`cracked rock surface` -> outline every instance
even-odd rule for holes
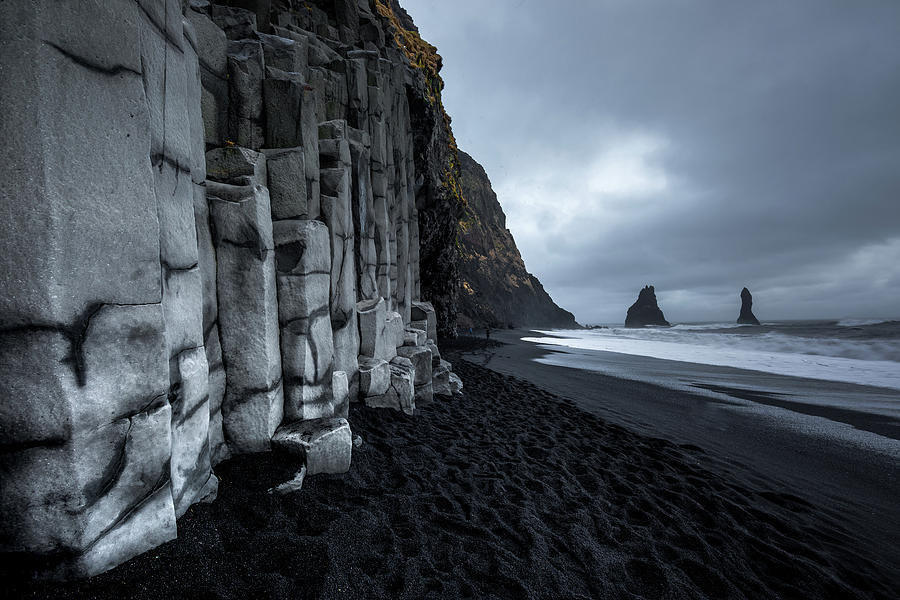
[[[439,59],[431,46],[425,65],[400,41],[416,29],[396,2],[313,0],[292,11],[289,2],[224,2],[161,0],[61,3],[48,0],[0,1],[0,87],[5,111],[0,127],[9,155],[0,207],[0,395],[15,401],[0,401],[0,551],[30,558],[42,577],[69,578],[95,575],[177,536],[181,516],[218,493],[217,465],[232,456],[269,450],[280,427],[345,418],[354,402],[412,412],[433,396],[437,336],[453,331],[457,285],[454,243],[461,199],[456,193],[456,149],[440,99]],[[348,427],[322,430],[307,449],[308,473],[346,471],[352,446]],[[449,372],[438,372],[438,390],[451,388]]]

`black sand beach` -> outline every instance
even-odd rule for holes
[[[216,503],[194,506],[179,523],[179,538],[90,581],[62,584],[22,582],[14,564],[3,562],[6,597],[64,598],[642,598],[895,598],[900,585],[900,569],[889,548],[880,546],[782,482],[739,477],[740,469],[703,448],[639,434],[601,419],[525,381],[460,359],[459,351],[491,352],[484,344],[468,340],[446,353],[467,386],[463,398],[439,399],[412,418],[398,412],[353,406],[350,419],[354,432],[365,438],[348,475],[310,477],[299,494],[276,496],[266,490],[292,477],[296,465],[275,454],[246,455],[221,463],[216,470],[222,481]],[[616,380],[597,390],[636,389],[632,383]],[[679,393],[656,388],[656,393],[680,402]]]
[[[868,413],[817,406],[799,401],[803,396],[864,397],[871,401],[898,402],[896,390],[790,377],[724,367],[717,367],[613,353],[598,353],[609,368],[630,378],[611,377],[591,370],[542,364],[533,359],[548,355],[546,350],[519,338],[536,334],[526,331],[504,331],[493,334],[505,344],[465,353],[469,359],[502,373],[528,380],[607,421],[643,435],[663,438],[674,443],[701,446],[707,453],[706,466],[753,488],[776,487],[795,493],[854,532],[860,549],[883,557],[888,564],[900,566],[900,461],[897,457],[897,421]],[[718,383],[714,396],[677,390],[631,379],[674,372],[700,392],[704,381]],[[757,408],[734,402],[737,398],[753,400]]]

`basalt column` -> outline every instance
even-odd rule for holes
[[[199,79],[193,32],[183,21],[180,2],[122,2],[7,2],[0,4],[2,136],[15,159],[2,190],[0,294],[0,394],[16,400],[0,402],[0,509],[4,515],[0,550],[48,556],[42,567],[59,576],[93,575],[175,536],[175,519],[191,502],[211,492],[208,437],[207,363],[203,345],[201,294],[194,203],[204,178],[199,128],[190,124],[198,116]]]
[[[355,396],[358,391],[358,370],[359,336],[356,311],[356,265],[352,202],[351,158],[346,121],[329,121],[319,125],[321,209],[323,219],[327,225],[331,238],[331,314],[335,354],[335,368],[347,374],[351,395]]]
[[[273,233],[269,194],[266,186],[265,155],[247,149],[229,148],[214,149],[207,154],[208,174],[207,190],[217,262],[217,289],[223,358],[228,376],[222,410],[226,442],[232,450],[239,452],[255,452],[269,449],[271,437],[283,417],[283,395]]]
[[[350,399],[413,413],[436,397],[459,391],[460,384],[436,348],[437,315],[449,305],[421,303],[420,267],[435,275],[430,242],[435,210],[447,217],[452,206],[419,201],[420,191],[440,188],[440,173],[452,173],[448,121],[439,117],[421,127],[423,106],[440,107],[433,76],[434,48],[415,56],[394,29],[403,25],[383,2],[312,0],[291,11],[266,0],[223,3],[175,0],[7,0],[0,2],[0,133],[8,150],[0,193],[0,558],[29,561],[28,568],[65,579],[100,573],[175,537],[178,519],[195,502],[212,500],[217,492],[216,464],[236,454],[276,449],[294,454],[309,474],[345,472],[351,465]],[[444,220],[441,240],[454,238],[453,220]]]

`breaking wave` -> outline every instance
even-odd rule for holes
[[[587,350],[598,350],[703,364],[725,366],[794,376],[900,388],[900,321],[874,321],[842,326],[838,321],[766,323],[749,327],[722,323],[677,325],[670,328],[637,329],[615,328],[580,331],[553,331],[554,338],[525,338],[529,341]]]

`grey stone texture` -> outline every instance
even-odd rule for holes
[[[212,17],[215,23],[225,34],[229,40],[238,40],[256,37],[255,33],[258,28],[256,15],[251,11],[242,8],[225,6],[214,4],[212,7]]]
[[[269,490],[269,492],[281,495],[289,494],[301,491],[307,473],[307,469],[305,465],[303,465],[293,478]]]
[[[450,378],[452,367],[448,361],[440,360],[440,364],[433,368],[432,377],[432,390],[434,395],[451,396],[453,393],[451,386]]]
[[[266,157],[266,163],[273,221],[289,219],[300,219],[305,220],[317,218],[320,213],[318,195],[313,195],[306,179],[306,170],[305,153],[303,147],[292,148],[266,149],[262,150]]]
[[[449,379],[451,392],[455,395],[462,393],[463,387],[463,382],[456,373],[450,373]]]
[[[360,375],[360,396],[364,398],[374,396],[380,396],[386,393],[390,385],[391,372],[388,362],[382,359],[366,357],[360,357],[359,361]]]
[[[418,346],[411,346],[405,345],[397,349],[398,356],[409,360],[412,364],[414,368],[414,374],[415,400],[418,405],[424,406],[431,401],[433,396],[432,377],[432,355],[430,350],[424,345]],[[423,338],[425,332],[421,332]]]
[[[240,39],[236,41],[229,41],[227,47],[228,88],[229,92],[228,135],[226,142],[230,141],[239,146],[257,150],[264,145],[263,112],[264,105],[263,84],[266,74],[262,44],[258,40]]]
[[[229,110],[227,49],[228,41],[224,32],[210,18],[208,14],[195,10],[188,10],[185,14],[186,20],[192,25],[197,42],[196,47],[202,84],[200,109],[205,143],[216,146],[223,146],[227,140],[228,115]]]
[[[411,321],[420,323],[424,321],[426,324],[427,339],[437,342],[437,322],[436,311],[430,302],[416,301],[412,303],[411,312]]]
[[[263,85],[266,114],[266,139],[269,146],[275,148],[302,146],[312,149],[314,137],[315,111],[315,95],[312,90],[306,83],[301,73],[284,71],[273,67],[266,67]]]
[[[298,220],[285,220],[274,223],[279,319],[281,330],[282,366],[285,379],[285,417],[291,420],[330,417],[335,413],[331,386],[334,361],[334,347],[329,306],[331,277],[330,238],[327,227],[320,221]]]
[[[275,434],[272,440],[273,446],[277,449],[304,459],[308,475],[323,473],[345,473],[350,469],[352,450],[352,435],[348,420],[338,417],[295,421],[282,425]]]
[[[236,452],[255,452],[268,450],[271,436],[281,421],[284,411],[274,245],[268,190],[256,182],[241,187],[211,182],[207,184],[210,211],[215,232],[213,239],[217,255],[217,286],[220,332],[224,362],[227,367],[227,380],[222,410],[225,436],[230,447]]]
[[[7,150],[0,209],[0,396],[16,400],[0,403],[0,550],[38,557],[46,577],[69,578],[98,574],[175,537],[180,515],[218,492],[214,466],[233,455],[279,447],[304,457],[306,473],[278,490],[299,489],[304,475],[347,472],[354,444],[346,418],[352,401],[414,413],[417,404],[462,388],[437,351],[435,310],[421,301],[420,252],[419,193],[416,150],[409,94],[423,101],[421,76],[396,49],[385,21],[364,2],[335,1],[332,16],[317,8],[284,12],[265,0],[248,10],[197,0],[122,0],[74,2],[8,0],[0,3],[0,133]]]
[[[351,391],[358,392],[358,376],[359,334],[356,309],[356,282],[354,248],[354,232],[351,205],[350,152],[346,137],[346,124],[342,121],[320,124],[318,131],[320,136],[319,147],[321,174],[321,213],[331,235],[331,295],[330,304],[335,356],[335,368],[347,372]]]
[[[265,187],[268,183],[267,164],[266,155],[243,147],[231,145],[226,147],[214,148],[206,153],[206,168],[207,176],[211,181],[236,185],[246,185],[252,182]]]
[[[405,333],[405,325],[402,316],[396,312],[388,312],[385,319],[385,327],[384,329],[385,343],[394,348],[395,353],[397,348],[403,345]]]
[[[393,317],[389,322],[385,299],[379,297],[374,300],[368,300],[357,303],[357,308],[360,336],[360,355],[381,359],[388,361],[396,356],[397,340],[396,328],[397,322]]]
[[[334,371],[332,378],[332,403],[334,407],[334,415],[338,417],[347,418],[349,413],[350,394],[348,376],[344,371]]]
[[[412,327],[408,327],[405,329],[404,346],[426,346],[426,334],[425,330]],[[409,341],[413,343],[406,343]]]

